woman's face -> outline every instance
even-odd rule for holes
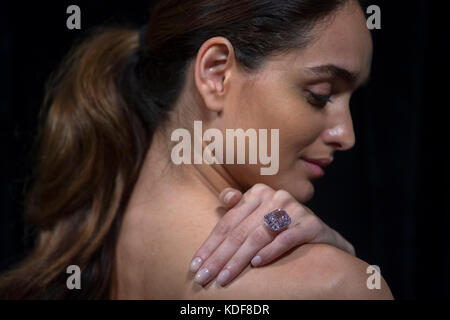
[[[372,42],[363,12],[358,5],[351,1],[336,13],[335,17],[321,28],[315,40],[307,49],[292,51],[282,56],[272,57],[255,75],[234,76],[230,86],[230,93],[227,98],[222,120],[221,128],[262,129],[268,130],[268,149],[270,150],[270,129],[279,129],[279,169],[276,175],[261,175],[260,168],[269,165],[249,165],[247,156],[246,165],[224,164],[227,170],[237,182],[244,186],[251,186],[257,183],[264,183],[275,189],[283,189],[289,192],[300,202],[305,202],[313,196],[314,191],[312,180],[319,177],[304,159],[332,159],[336,150],[347,150],[353,147],[355,138],[349,106],[351,95],[367,78],[370,72],[372,52]]]

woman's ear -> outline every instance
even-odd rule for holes
[[[195,65],[195,83],[199,92],[203,99],[206,107],[209,111],[219,112],[223,110],[224,103],[224,98],[227,92],[227,88],[226,84],[229,79],[231,68],[234,63],[235,59],[233,47],[229,41],[223,37],[215,37],[206,41],[199,50]]]

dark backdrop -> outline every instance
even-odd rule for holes
[[[367,3],[380,5],[382,12],[382,29],[373,31],[375,47],[371,81],[368,87],[357,92],[352,100],[352,112],[357,140],[354,149],[337,155],[325,178],[317,182],[316,195],[308,204],[319,216],[353,243],[359,257],[371,264],[379,265],[396,299],[434,298],[450,298],[450,184],[450,138],[449,119],[450,91],[448,50],[445,45],[449,40],[450,23],[448,7],[443,7],[445,1],[408,0],[396,1],[374,1]],[[23,257],[32,240],[24,231],[22,212],[22,197],[27,188],[27,178],[30,172],[30,143],[36,133],[37,115],[43,96],[44,83],[75,39],[82,37],[86,30],[101,23],[125,24],[137,27],[145,23],[148,17],[148,1],[126,2],[100,0],[96,1],[21,2],[19,7],[11,1],[2,2],[0,12],[1,53],[0,66],[0,103],[3,150],[1,159],[0,210],[0,271],[8,268]],[[79,4],[82,12],[82,30],[69,31],[66,27],[66,8],[72,4]]]

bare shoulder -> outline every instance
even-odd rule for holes
[[[265,266],[256,268],[248,267],[226,287],[217,287],[214,280],[203,288],[190,282],[183,295],[183,299],[308,299],[393,299],[392,293],[382,276],[380,275],[380,288],[368,289],[367,281],[371,274],[367,272],[369,265],[362,260],[352,256],[341,250],[326,244],[306,244],[292,250],[274,262]]]

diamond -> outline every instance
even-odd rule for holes
[[[291,223],[291,219],[285,210],[281,209],[277,209],[273,211],[264,216],[264,221],[266,226],[273,231],[278,231],[286,227]]]

